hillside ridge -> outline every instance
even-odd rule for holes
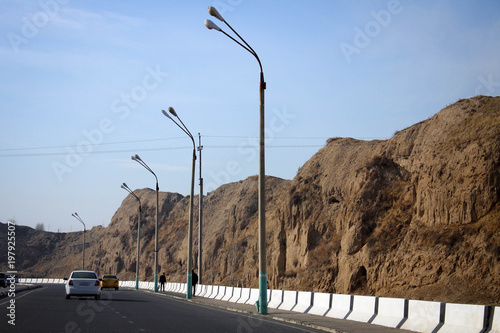
[[[349,138],[332,138],[302,166],[292,181],[266,175],[267,257],[269,288],[398,297],[448,302],[500,305],[500,153],[500,97],[476,96],[453,103],[431,117],[398,132],[388,140],[365,141]],[[232,286],[258,287],[257,175],[246,179],[220,186],[204,198],[203,237],[203,283]],[[87,232],[86,267],[101,273],[117,273],[122,280],[135,278],[137,223],[137,201],[130,194],[123,201],[106,228],[95,227]],[[55,234],[19,227],[18,250],[23,273],[35,277],[64,277],[73,269],[81,267],[81,233]],[[166,272],[169,281],[185,282],[189,197],[177,193],[159,192],[159,272]],[[141,280],[153,281],[154,272],[154,230],[156,195],[154,190],[146,188],[135,190],[143,205],[141,229]],[[197,270],[198,212],[195,206],[194,251],[193,266]],[[0,224],[0,238],[6,231],[6,224]],[[5,270],[5,262],[2,248],[1,269]]]

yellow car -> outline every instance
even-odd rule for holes
[[[116,275],[104,275],[101,280],[101,289],[108,288],[113,288],[116,290],[120,289],[119,288],[119,281]]]

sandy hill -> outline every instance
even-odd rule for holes
[[[456,102],[428,119],[398,132],[390,140],[364,141],[346,138],[331,138],[298,172],[293,181],[267,177],[267,231],[269,288],[387,296],[465,303],[500,304],[500,97],[478,96]],[[258,286],[257,177],[253,176],[241,181],[223,185],[204,198],[203,265],[203,283],[250,287]],[[121,279],[133,279],[135,275],[137,216],[137,201],[129,195],[121,204],[107,228],[94,228],[87,233],[86,266],[101,273],[116,272]],[[17,253],[25,275],[60,277],[81,266],[81,233],[56,234],[25,229],[17,238]],[[185,282],[189,198],[179,194],[160,192],[159,264],[171,281]],[[143,201],[141,249],[141,279],[152,281],[154,269],[154,227],[156,198],[153,189],[140,189],[135,192]],[[197,221],[194,230],[194,264],[196,270],[197,242]],[[5,251],[1,248],[1,269],[5,271]],[[4,223],[0,227],[0,236],[5,240],[6,227]]]

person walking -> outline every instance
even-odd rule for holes
[[[198,282],[198,276],[194,271],[193,269],[192,271],[192,279],[193,293],[192,295],[194,298],[196,290],[196,285]]]
[[[165,291],[165,286],[166,280],[165,271],[160,277],[159,281],[160,283],[160,290]]]

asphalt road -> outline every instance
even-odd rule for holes
[[[269,319],[262,316],[245,314],[209,307],[184,300],[170,297],[164,295],[124,289],[116,291],[103,291],[100,302],[86,297],[65,299],[64,286],[47,284],[41,288],[17,293],[15,298],[5,297],[0,299],[0,332],[154,332],[235,332],[239,333],[262,332],[321,332],[316,330]],[[15,326],[11,325],[13,317],[11,313],[15,314]],[[15,309],[12,311],[11,300],[15,300]]]

